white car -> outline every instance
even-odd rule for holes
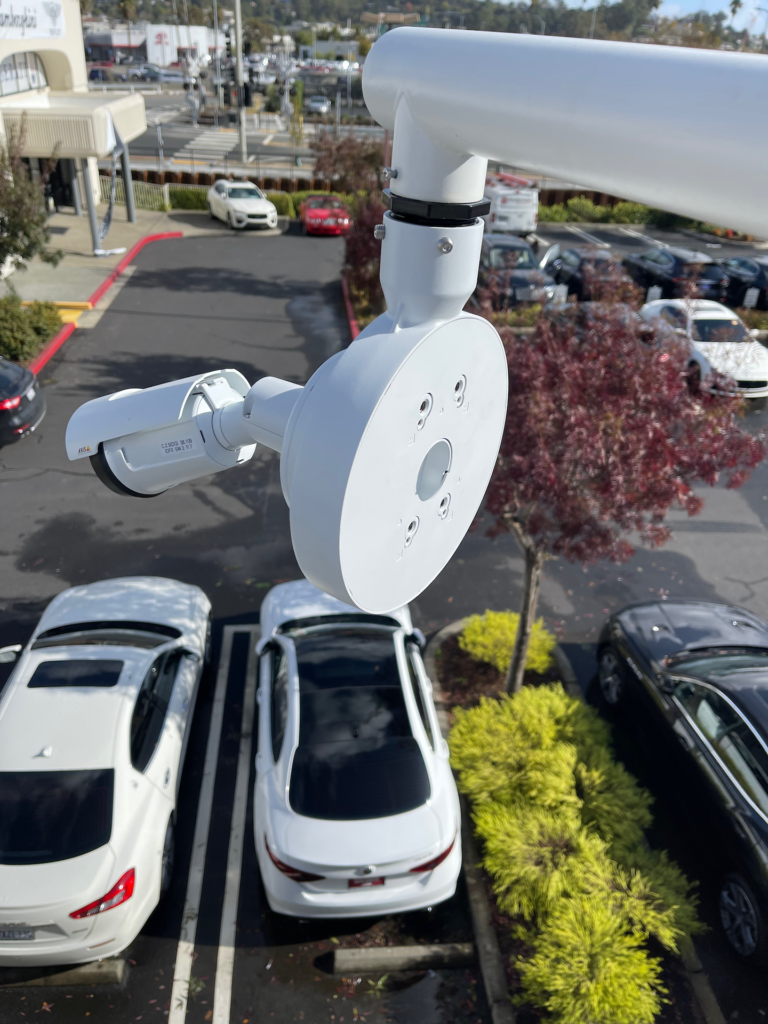
[[[646,303],[639,312],[648,322],[668,325],[670,329],[688,338],[694,354],[699,353],[718,371],[729,376],[735,381],[742,396],[752,399],[768,397],[768,353],[735,313],[718,302],[700,299],[662,299]]]
[[[387,616],[366,614],[327,595],[305,580],[275,586],[261,606],[258,755],[254,805],[254,834],[258,863],[271,910],[302,918],[363,916],[425,908],[452,897],[461,866],[460,808],[445,741],[441,736],[429,682],[419,651],[425,638],[413,628],[407,606]]]
[[[249,226],[272,228],[277,227],[277,210],[258,187],[246,181],[237,181],[219,180],[207,193],[207,205],[210,216],[224,221],[233,229],[243,229]]]
[[[174,854],[174,826],[178,788],[200,680],[210,641],[210,602],[199,588],[163,578],[137,577],[110,580],[65,590],[50,602],[26,647],[0,648],[0,662],[17,661],[0,697],[0,967],[83,963],[116,954],[132,942],[170,884]]]
[[[327,115],[331,110],[331,102],[326,96],[320,95],[316,95],[307,100],[307,112],[320,115]]]

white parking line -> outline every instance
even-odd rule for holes
[[[257,681],[258,658],[255,653],[255,644],[260,634],[260,628],[255,626],[251,628],[251,641],[247,663],[238,762],[228,857],[215,982],[212,1024],[230,1024],[230,1013],[235,949],[237,917],[250,770]]]
[[[193,963],[197,924],[199,913],[216,774],[223,717],[234,633],[244,627],[225,626],[223,632],[222,647],[216,682],[207,746],[202,779],[184,909],[175,965],[168,1024],[184,1024],[186,1016],[190,981]]]
[[[591,244],[603,249],[607,249],[612,248],[610,244],[601,240],[585,231],[573,225],[565,225],[566,230],[582,238]]]
[[[639,239],[652,246],[659,248],[670,248],[667,244],[637,231],[628,227],[619,226],[617,230],[626,235],[632,237]]]

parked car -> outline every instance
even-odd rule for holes
[[[329,98],[322,95],[316,95],[309,98],[306,104],[306,108],[308,113],[324,116],[329,114],[332,106]]]
[[[768,351],[757,341],[753,332],[748,329],[735,313],[720,303],[707,300],[667,299],[646,303],[640,310],[640,315],[650,323],[656,323],[687,338],[692,348],[705,356],[713,368],[733,378],[741,394],[748,399],[763,399],[768,397]]]
[[[344,918],[414,910],[434,905],[453,896],[461,864],[460,813],[458,797],[420,652],[424,637],[413,627],[407,606],[389,615],[369,615],[335,600],[303,580],[273,587],[262,604],[261,617],[258,755],[254,803],[254,840],[261,874],[270,908],[279,913],[301,917]]]
[[[304,234],[333,235],[347,234],[350,229],[351,221],[349,211],[342,201],[336,197],[325,194],[309,195],[299,206],[299,217]]]
[[[538,259],[531,246],[522,239],[513,235],[493,234],[485,235],[482,242],[478,280],[478,289],[493,289],[494,303],[498,308],[515,305],[520,302],[537,302],[543,304],[552,300],[555,295],[555,281],[549,273],[540,268]]]
[[[761,310],[768,309],[768,257],[764,256],[754,257],[736,257],[720,260],[719,265],[727,276],[729,280],[726,301],[733,307],[741,307],[746,305],[747,292],[751,289],[755,289],[757,294],[752,296],[756,300],[750,304]]]
[[[664,750],[672,758],[674,787],[686,808],[698,807],[707,836],[707,856],[719,872],[719,914],[726,938],[737,954],[748,962],[758,964],[768,961],[768,624],[743,608],[700,601],[670,601],[635,604],[612,615],[601,632],[598,648],[599,683],[603,698],[610,706],[625,706],[627,722],[646,725],[652,730],[645,738],[659,758]]]
[[[247,181],[234,181],[220,180],[207,192],[207,205],[210,217],[225,221],[234,231],[251,226],[256,227],[273,228],[277,227],[277,209],[258,187]]]
[[[630,284],[630,280],[610,251],[587,245],[564,249],[557,243],[549,249],[541,261],[542,269],[552,277],[557,284],[566,285],[568,295],[574,295],[579,301],[601,299],[600,290],[608,286],[615,287],[623,284]]]
[[[685,298],[691,282],[695,282],[695,293],[698,297],[719,301],[725,300],[729,280],[723,269],[708,255],[684,248],[658,247],[639,254],[628,254],[622,261],[625,268],[637,285],[644,289],[659,288],[656,298]]]
[[[103,66],[101,67],[90,67],[88,74],[88,80],[91,82],[114,83],[126,82],[128,78],[128,72],[119,66]]]
[[[0,358],[0,447],[12,443],[33,432],[39,425],[46,413],[46,404],[44,394],[34,374],[30,370],[12,362]]]
[[[209,646],[210,602],[199,588],[167,579],[129,576],[65,590],[49,604],[25,648],[0,648],[0,662],[19,658],[0,696],[0,891],[12,897],[0,900],[0,966],[84,963],[119,953],[133,940],[170,885],[174,858],[174,831],[179,784],[200,680]]]

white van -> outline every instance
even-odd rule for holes
[[[518,235],[524,237],[536,231],[538,222],[539,189],[533,187],[533,182],[512,175],[500,173],[487,178],[484,196],[492,202],[489,214],[484,217],[486,233],[497,232]]]

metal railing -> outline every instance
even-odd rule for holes
[[[166,211],[171,209],[169,184],[159,185],[137,181],[133,181],[133,190],[135,206],[141,209],[160,211]],[[100,176],[100,201],[107,204],[110,198],[111,180],[108,176]],[[115,204],[125,205],[125,191],[124,180],[120,177],[116,177]],[[191,186],[196,188],[201,186]]]

